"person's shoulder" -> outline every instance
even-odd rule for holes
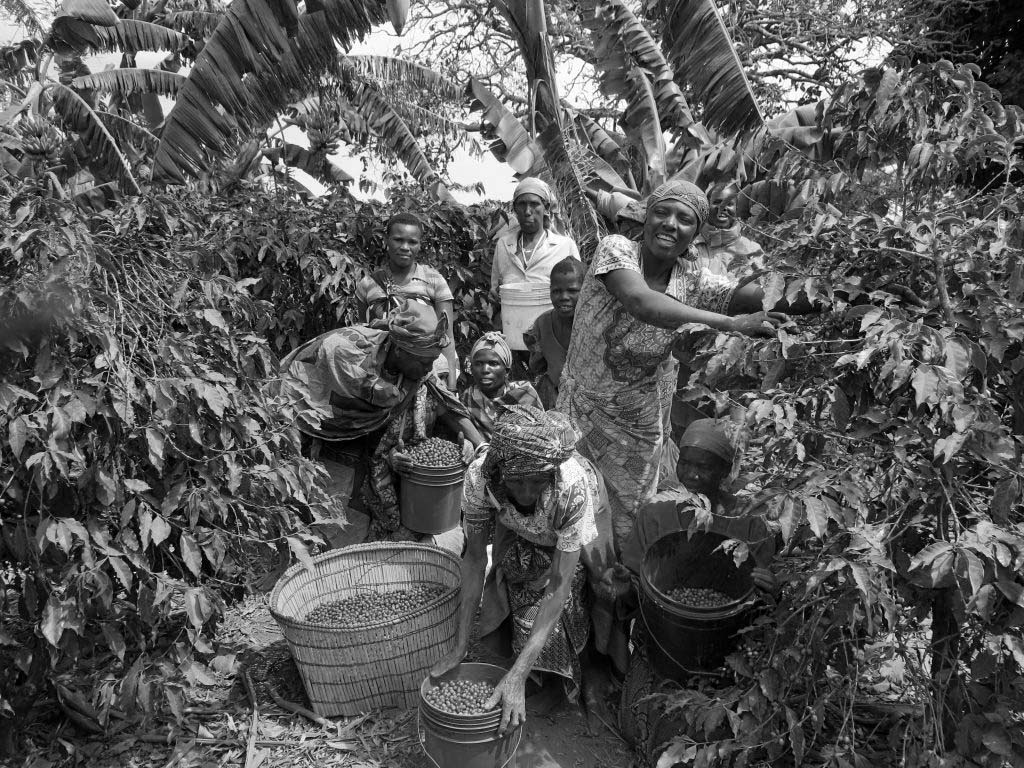
[[[578,257],[578,248],[575,240],[568,235],[556,232],[549,229],[547,233],[548,241],[553,245],[571,248],[574,252],[574,256]]]

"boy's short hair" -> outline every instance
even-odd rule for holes
[[[418,217],[411,213],[406,211],[402,211],[394,214],[387,220],[385,234],[388,238],[394,225],[408,225],[417,227],[422,235],[423,233],[423,227],[422,223]]]
[[[553,265],[550,275],[551,280],[557,275],[571,275],[577,277],[582,281],[586,271],[585,267],[580,260],[570,256],[565,258]]]

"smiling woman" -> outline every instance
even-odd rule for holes
[[[631,531],[636,512],[655,491],[663,438],[667,433],[677,366],[670,352],[679,327],[690,322],[753,336],[772,336],[786,316],[775,313],[738,314],[760,308],[763,293],[753,284],[739,289],[735,280],[699,269],[691,243],[710,213],[705,193],[690,182],[678,180],[661,185],[648,199],[641,243],[616,235],[603,238],[584,280],[559,393],[558,409],[569,415],[581,432],[580,453],[595,463],[606,480],[617,547]]]

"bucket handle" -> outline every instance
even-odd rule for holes
[[[698,670],[694,670],[681,663],[674,655],[663,646],[655,634],[651,629],[641,603],[640,615],[649,636],[655,643],[662,652],[666,656],[675,664],[686,672],[690,674],[706,675],[708,673]]]
[[[435,768],[443,768],[434,759],[426,749],[426,742],[425,731],[422,725],[422,712],[417,708],[417,736],[424,754],[428,757]],[[518,728],[518,735],[515,746],[512,749],[507,759],[498,768],[506,768],[515,756],[521,743],[524,728],[521,724]]]

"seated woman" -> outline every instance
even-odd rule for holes
[[[601,502],[600,481],[592,465],[575,452],[577,433],[564,414],[518,405],[503,408],[494,423],[490,446],[485,454],[470,466],[464,487],[463,510],[468,545],[463,559],[459,625],[455,650],[435,665],[430,674],[440,675],[458,665],[467,653],[472,620],[479,605],[481,639],[502,629],[510,630],[514,664],[498,686],[489,706],[502,706],[502,731],[524,723],[526,679],[533,671],[560,678],[570,698],[575,698],[581,684],[581,657],[590,629],[586,562],[598,540],[610,541],[610,535],[599,536],[596,519]],[[485,578],[487,544],[493,540],[493,567]]]
[[[489,439],[500,404],[510,405],[515,404],[540,407],[541,400],[531,383],[508,381],[513,359],[511,349],[501,334],[496,332],[488,332],[477,341],[470,353],[471,371],[473,382],[463,393],[460,399],[467,409],[474,424],[485,439]]]
[[[701,419],[691,423],[680,439],[677,472],[681,487],[660,492],[641,509],[632,532],[621,550],[621,563],[605,574],[605,580],[627,605],[636,605],[636,589],[630,585],[630,579],[638,579],[644,554],[657,541],[668,534],[688,530],[698,515],[703,519],[698,521],[699,528],[746,543],[755,564],[752,575],[756,588],[771,593],[778,590],[778,582],[769,565],[776,551],[775,536],[763,518],[721,487],[730,473],[735,457],[734,449],[723,428],[714,419]],[[677,718],[661,711],[657,701],[648,698],[662,682],[652,668],[647,651],[649,636],[642,622],[636,621],[632,635],[633,650],[622,691],[619,726],[625,738],[633,744],[643,765],[657,765],[661,745],[679,733]]]
[[[438,318],[433,309],[421,303],[406,301],[385,330],[361,325],[334,330],[313,339],[289,354],[281,364],[289,377],[305,384],[307,416],[298,417],[298,429],[313,439],[310,455],[357,468],[352,495],[371,517],[369,539],[416,537],[401,526],[394,470],[408,465],[408,458],[398,447],[430,436],[436,424],[444,423],[452,434],[464,437],[463,453],[468,463],[483,440],[462,404],[431,374],[431,368],[447,343],[447,317]]]

